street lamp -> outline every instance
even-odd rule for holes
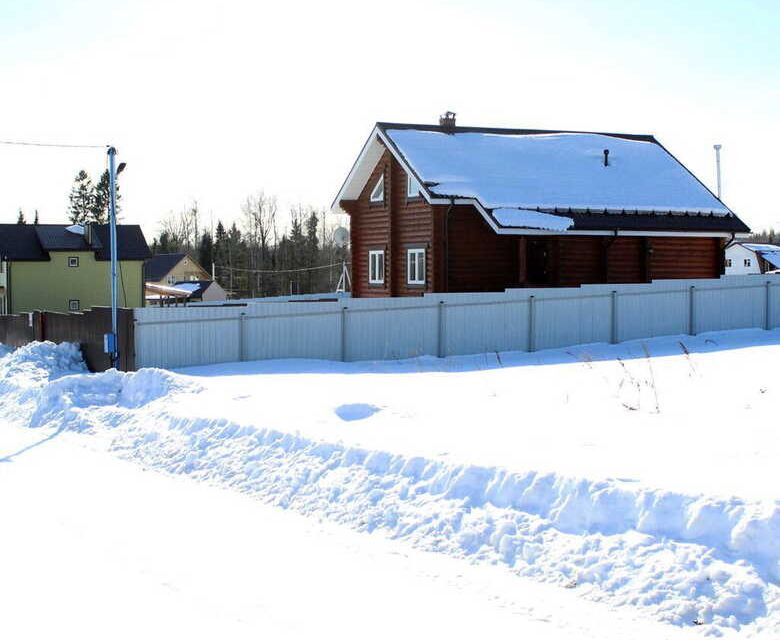
[[[104,336],[104,351],[109,355],[112,367],[116,368],[119,359],[118,338],[118,294],[117,277],[118,255],[116,220],[116,176],[126,168],[126,163],[122,161],[117,168],[115,162],[116,148],[110,145],[108,149],[109,173],[109,212],[110,234],[110,259],[111,281],[111,333]]]

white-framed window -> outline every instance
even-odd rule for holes
[[[751,267],[752,263],[752,260],[749,258],[745,258],[743,262],[745,268],[746,267]]]
[[[384,284],[384,250],[372,250],[368,252],[369,262],[369,284]]]
[[[71,256],[69,257],[68,258],[68,267],[75,268],[79,267],[79,257],[77,256]]]
[[[79,311],[80,309],[80,300],[76,299],[70,299],[68,302],[68,307],[69,311]]]
[[[415,198],[419,196],[420,187],[417,181],[411,174],[407,174],[407,199]]]
[[[168,275],[166,279],[168,285],[174,285],[176,281],[176,277],[173,275]]]
[[[375,203],[383,203],[385,198],[384,181],[384,174],[379,179],[375,186],[370,195],[370,202]]]
[[[425,248],[413,248],[407,250],[407,283],[413,285],[424,285],[426,281]]]
[[[729,268],[732,267],[732,259],[728,258],[726,260],[726,264],[725,266]]]

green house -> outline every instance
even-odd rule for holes
[[[110,255],[109,226],[96,224],[76,225],[54,225],[0,224],[0,315],[38,310],[67,312],[110,305]],[[117,237],[119,264],[118,277],[119,283],[118,298],[121,307],[143,307],[143,263],[151,254],[139,225],[117,225]]]

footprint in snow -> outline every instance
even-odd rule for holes
[[[371,404],[357,403],[352,404],[345,404],[341,405],[335,409],[335,412],[338,417],[345,421],[353,421],[365,419],[373,415],[381,409]]]

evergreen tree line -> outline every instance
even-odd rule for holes
[[[776,244],[780,243],[780,231],[777,231],[773,228],[769,228],[758,232],[752,233],[749,238],[749,242],[772,244]]]
[[[196,202],[179,213],[171,213],[159,223],[159,235],[153,239],[151,249],[153,254],[185,252],[191,254],[209,273],[214,265],[216,281],[233,297],[240,298],[334,291],[341,275],[343,261],[349,264],[348,245],[337,237],[344,232],[327,223],[325,212],[311,207],[298,206],[290,209],[288,227],[280,233],[277,200],[261,193],[247,199],[242,208],[240,219],[228,225],[219,220],[213,230],[205,228]]]

